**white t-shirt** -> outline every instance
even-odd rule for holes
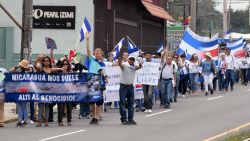
[[[234,70],[236,63],[235,65],[236,61],[235,63],[235,58],[231,55],[227,56],[226,54],[225,58],[228,65],[227,69]]]
[[[199,71],[199,66],[198,62],[196,63],[190,62],[189,65],[189,73],[198,73]]]

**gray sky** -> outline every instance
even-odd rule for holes
[[[231,6],[233,9],[234,10],[243,10],[247,9],[249,5],[249,1],[247,0],[232,0],[232,2]],[[223,0],[214,0],[216,3],[216,9],[221,12],[223,11]],[[230,0],[227,0],[228,4],[228,8],[229,6]]]

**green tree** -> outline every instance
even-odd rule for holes
[[[230,24],[229,29],[231,32],[246,33],[244,34],[249,33],[250,33],[249,18],[249,10],[235,10],[237,11],[230,10]]]

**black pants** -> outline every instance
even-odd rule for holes
[[[241,69],[243,78],[243,83],[246,84],[248,83],[247,74],[248,76],[248,69]]]
[[[72,116],[72,104],[68,103],[67,104],[61,103],[57,104],[58,106],[58,123],[61,123],[63,121],[64,111],[64,107],[66,104],[67,116],[67,122],[71,122]]]
[[[216,77],[218,76],[214,77],[213,82],[213,90],[216,91],[217,87],[217,83],[218,77]]]
[[[181,92],[183,96],[184,95],[185,95],[187,91],[187,88],[189,76],[187,75],[182,75],[184,76],[180,76],[180,80],[178,89],[180,94]]]
[[[54,115],[53,111],[53,107],[56,105],[54,104],[49,104],[49,119],[48,119],[51,123],[53,120],[53,113]]]
[[[143,85],[143,89],[144,99],[144,105],[145,109],[152,109],[153,103],[153,86],[147,85]]]

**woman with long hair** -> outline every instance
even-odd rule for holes
[[[70,126],[71,126],[72,112],[72,104],[70,103],[59,103],[57,104],[58,108],[58,122],[59,126],[64,126],[63,121],[64,111],[66,107],[67,115],[67,125]],[[67,59],[63,60],[59,65],[59,68],[62,68],[64,71],[64,73],[71,73],[72,71],[71,65],[69,61]]]
[[[189,79],[190,81],[192,94],[195,94],[197,90],[197,84],[199,72],[199,65],[200,65],[199,61],[198,56],[197,54],[193,54],[190,59],[189,68]]]
[[[63,71],[63,72],[65,71],[61,68],[52,68],[52,65],[51,60],[49,56],[45,56],[41,61],[42,65],[41,68],[36,68],[38,69],[37,71],[41,73],[44,73],[49,74],[54,73],[58,71]],[[49,113],[49,103],[43,102],[39,102],[38,105],[39,110],[38,111],[38,118],[37,127],[41,127],[41,125],[44,109],[45,111],[45,126],[50,126],[48,125]]]
[[[208,51],[205,55],[206,59],[201,63],[202,71],[202,73],[204,77],[205,87],[205,93],[206,97],[208,94],[208,90],[210,86],[211,94],[213,94],[213,81],[214,75],[216,72],[216,68],[211,55]]]

